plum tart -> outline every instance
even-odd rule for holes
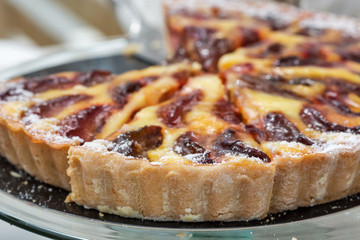
[[[67,201],[73,201],[80,205],[123,216],[159,220],[194,221],[237,221],[263,218],[270,212],[277,212],[315,205],[335,200],[360,192],[360,27],[358,20],[321,13],[315,13],[276,3],[227,0],[223,1],[163,0],[172,56],[168,64],[117,75],[104,71],[86,73],[66,72],[38,78],[22,78],[11,80],[4,84],[0,93],[0,151],[9,161],[45,182],[70,190]]]

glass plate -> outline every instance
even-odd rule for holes
[[[64,200],[69,192],[53,187],[35,179],[24,172],[15,168],[4,159],[0,157],[0,218],[15,225],[42,235],[57,239],[116,239],[121,238],[132,239],[262,239],[360,239],[360,194],[330,203],[307,208],[300,208],[294,211],[289,211],[278,214],[271,214],[262,220],[231,222],[207,222],[195,223],[173,222],[160,222],[120,217],[109,214],[100,214],[97,210],[87,209],[72,203],[65,205]],[[40,76],[62,71],[87,71],[95,69],[106,69],[118,74],[127,70],[142,68],[152,64],[138,55],[130,57],[122,54],[126,49],[129,43],[124,39],[116,39],[87,48],[60,52],[43,58],[39,60],[0,72],[0,80],[4,80],[21,75],[30,76]]]

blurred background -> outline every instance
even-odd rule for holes
[[[33,0],[0,0],[0,37],[21,42],[26,44],[40,46],[48,46],[67,43],[100,40],[106,37],[116,36],[122,34],[113,13],[111,2],[106,0]]]
[[[116,19],[114,12],[114,3],[110,0],[0,0],[0,51],[2,56],[0,59],[0,69],[10,66],[20,61],[31,59],[47,52],[50,52],[60,47],[72,47],[81,46],[110,38],[115,38],[121,36],[122,32],[121,28]],[[277,1],[294,3],[305,9],[328,11],[356,16],[360,16],[360,1],[356,0],[279,0]],[[145,19],[150,22],[155,20],[161,16],[153,14],[158,6],[154,6],[156,1],[152,0],[129,0],[139,7],[142,13],[152,17]]]
[[[81,46],[109,38],[115,38],[121,35],[122,32],[113,12],[113,5],[111,1],[105,0],[11,0],[0,0],[0,50],[1,54],[0,63],[0,69],[9,66],[20,60],[27,60],[45,52],[48,52],[55,48],[60,46],[71,47]]]

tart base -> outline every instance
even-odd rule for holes
[[[126,217],[132,217],[159,220],[204,221],[224,221],[257,219],[265,217],[269,209],[273,183],[275,172],[272,164],[261,164],[253,160],[248,160],[211,165],[155,164],[143,159],[127,159],[118,153],[102,153],[80,147],[71,147],[69,151],[69,167],[67,172],[71,179],[72,192],[68,196],[67,201],[72,201],[84,206],[97,209],[104,212],[113,213]]]
[[[278,212],[286,210],[292,210],[301,207],[306,207],[333,201],[359,192],[360,188],[360,148],[354,148],[350,150],[338,152],[316,153],[299,157],[283,158],[274,160],[276,172],[270,210],[270,212]]]
[[[47,183],[71,191],[70,183],[70,179],[66,174],[66,170],[68,167],[67,159],[69,146],[63,146],[56,148],[50,146],[42,141],[35,141],[19,126],[8,121],[2,120],[0,123],[0,154],[6,158],[9,162],[33,176]]]
[[[72,192],[68,196],[67,201],[73,201],[77,204],[126,217],[132,217],[159,220],[204,221],[233,221],[257,219],[265,217],[268,212],[272,213],[320,204],[340,199],[358,192],[360,188],[360,147],[353,146],[352,148],[321,152],[314,152],[297,157],[276,157],[272,163],[263,164],[250,159],[238,162],[230,162],[212,165],[156,164],[143,159],[129,159],[117,153],[107,152],[103,149],[94,150],[84,147],[71,147],[69,151],[69,167],[67,172],[71,179]]]

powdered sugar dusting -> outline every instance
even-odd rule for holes
[[[319,153],[326,153],[331,155],[336,156],[341,153],[348,152],[360,151],[360,136],[349,133],[339,133],[324,133],[320,134],[315,142],[315,144],[310,147],[303,144],[302,143],[281,141],[277,142],[267,142],[263,144],[268,150],[271,154],[275,156],[279,156],[282,158],[300,158],[305,155]]]
[[[164,0],[165,4],[174,12],[184,9],[191,10],[210,10],[211,7],[216,7],[231,12],[238,12],[248,16],[255,17],[262,19],[270,19],[286,24],[294,22],[299,20],[300,27],[309,27],[323,29],[332,29],[341,31],[348,35],[356,37],[360,37],[360,21],[354,18],[327,13],[312,12],[294,7],[286,4],[274,3],[270,1],[263,1],[259,2],[249,1],[227,0],[220,1],[216,0],[205,0],[201,1],[191,0]]]
[[[282,141],[278,141],[276,142],[267,142],[263,143],[263,146],[274,156],[272,157],[277,156],[294,158],[298,158],[304,156],[304,153],[306,153],[309,147],[301,143],[293,142]]]
[[[121,147],[119,144],[107,140],[101,139],[96,139],[90,142],[86,142],[81,146],[92,151],[97,152],[103,154],[118,154],[122,156],[122,157],[126,157],[128,159],[134,159],[134,157],[130,156],[126,156],[122,154],[119,152]]]
[[[36,114],[30,114],[26,115],[25,117],[23,117],[21,121],[25,124],[32,124],[37,122],[41,120],[40,116]]]
[[[160,162],[150,162],[151,165],[157,166],[164,165],[164,163]]]
[[[350,17],[334,15],[335,14],[321,13],[314,13],[311,17],[303,19],[300,23],[299,23],[301,27],[308,27],[322,29],[329,29],[338,30],[343,32],[351,36],[358,37],[360,36],[360,22],[356,19]]]
[[[123,141],[120,143],[115,143],[117,144],[113,143],[113,144],[112,148],[111,148],[113,152],[125,152],[129,149],[131,148],[132,144],[132,142],[130,141]]]
[[[241,159],[245,159],[249,160],[254,161],[260,164],[265,164],[265,163],[262,159],[255,157],[249,157],[248,155],[244,154],[237,154],[235,155],[230,153],[226,153],[228,154],[225,154],[224,158],[228,160],[230,160],[231,163],[232,160]],[[228,161],[224,161],[220,163],[219,164],[227,162]]]
[[[210,153],[210,151],[206,151],[202,153],[200,153],[190,154],[183,156],[187,159],[195,163],[201,163],[205,158],[206,160],[206,155]]]
[[[295,21],[301,15],[306,11],[302,11],[292,6],[284,4],[274,3],[269,1],[265,2],[244,1],[232,0],[224,0],[220,1],[216,0],[205,0],[201,1],[191,0],[184,0],[180,1],[172,0],[165,0],[166,5],[170,8],[170,10],[175,12],[182,9],[193,10],[202,9],[206,9],[210,7],[215,7],[231,12],[235,11],[243,14],[248,16],[255,17],[263,19],[267,19],[269,18],[280,21],[286,24]]]
[[[5,99],[7,100],[0,100],[0,103],[8,102],[23,101],[27,101],[35,95],[33,93],[29,91],[24,89],[24,85],[22,83],[12,82],[8,82],[8,83],[0,85],[0,89],[4,89],[1,91],[0,90],[0,95],[3,93],[7,93]]]
[[[60,145],[65,144],[78,145],[82,143],[84,141],[80,138],[78,137],[73,137],[71,138],[64,136],[59,135],[57,132],[54,132],[46,130],[40,129],[36,129],[28,127],[27,130],[32,136],[34,138],[43,140],[48,143],[58,144]]]
[[[59,132],[62,129],[58,126],[59,120],[52,118],[48,118],[40,119],[40,117],[35,114],[30,114],[21,120],[23,122],[25,131],[29,133],[32,137],[36,139],[43,140],[48,143],[57,144],[65,144],[78,145],[84,142],[80,137],[74,137],[68,138],[70,137],[60,135]]]
[[[343,152],[353,151],[360,150],[360,136],[349,133],[323,133],[320,138],[324,141],[320,142],[314,146],[315,151],[325,153],[333,153],[337,154]]]
[[[109,148],[113,146],[113,143],[109,141],[101,139],[98,139],[90,142],[86,142],[83,146],[84,147],[95,152],[98,152],[103,153],[107,152]]]
[[[296,20],[303,12],[296,8],[289,5],[285,5],[277,3],[273,3],[269,2],[265,3],[264,2],[258,3],[244,1],[246,2],[242,3],[238,1],[229,1],[233,4],[237,4],[237,7],[240,8],[242,12],[246,15],[263,19],[268,19],[270,18],[283,23],[287,24],[292,22]],[[239,5],[242,4],[242,6]]]

